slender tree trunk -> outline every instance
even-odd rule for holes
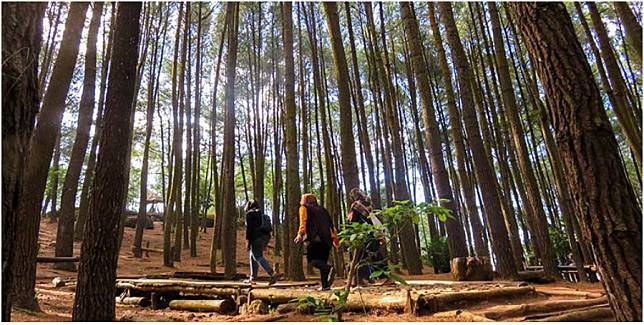
[[[538,185],[529,157],[526,143],[524,137],[524,133],[517,106],[514,90],[511,79],[505,53],[503,38],[501,32],[501,28],[495,2],[488,3],[491,19],[495,53],[500,82],[504,108],[508,118],[516,151],[521,174],[526,183],[527,195],[528,200],[527,205],[535,219],[527,221],[532,223],[532,237],[538,247],[537,254],[541,261],[547,274],[555,279],[559,277],[559,271],[557,267],[556,255],[549,236],[548,225],[542,203]]]
[[[78,121],[76,136],[64,181],[61,199],[60,214],[57,231],[55,255],[59,257],[66,256],[73,256],[73,244],[76,194],[81,171],[87,147],[95,102],[96,60],[96,47],[98,30],[103,12],[103,3],[96,3],[93,9],[92,18],[89,27],[85,60],[85,67],[82,96],[79,106]],[[75,265],[71,263],[56,263],[53,268],[64,270],[75,270]]]
[[[16,244],[16,230],[20,227],[18,210],[20,199],[25,183],[25,172],[29,156],[29,144],[39,107],[38,58],[41,49],[42,23],[45,7],[45,3],[2,3],[2,55],[3,59],[2,70],[2,220],[2,289],[2,308],[1,321],[10,322],[13,301],[11,296],[15,275],[19,275],[15,267],[15,261],[23,255]],[[32,302],[34,298],[32,294],[28,301]]]
[[[116,13],[115,10],[115,4],[112,4],[110,27],[109,33],[107,37],[107,46],[104,48],[101,72],[101,81],[98,101],[97,106],[97,117],[95,125],[95,130],[87,162],[81,193],[78,217],[74,229],[74,240],[82,240],[85,223],[89,211],[90,190],[93,178],[96,160],[96,154],[98,143],[100,139],[102,131],[102,122],[105,96],[107,85],[107,77],[111,59],[111,54]]]
[[[642,170],[642,134],[641,127],[637,121],[633,114],[633,108],[629,105],[626,97],[627,91],[625,82],[620,72],[610,41],[608,34],[595,4],[587,1],[586,5],[589,10],[593,26],[598,37],[601,54],[603,62],[606,66],[606,70],[617,105],[614,108],[618,120],[631,149],[635,154],[636,161],[638,169]]]
[[[223,152],[222,171],[222,237],[221,235],[225,277],[230,278],[236,273],[236,261],[234,248],[236,237],[236,223],[237,209],[235,203],[234,166],[235,110],[235,72],[237,60],[237,43],[239,3],[226,3],[226,16],[228,21],[227,40],[226,72],[225,107]]]
[[[290,234],[294,236],[297,226],[300,191],[300,179],[299,175],[297,141],[295,92],[294,77],[295,79],[293,52],[293,31],[292,4],[287,2],[282,4],[282,21],[283,25],[282,34],[284,47],[283,50],[285,60],[284,103],[285,108],[284,129],[284,134],[286,154],[286,194],[285,221],[286,227],[290,227]],[[290,250],[290,255],[285,257],[289,259],[289,268],[286,275],[291,279],[296,280],[300,280],[304,279],[304,275],[302,265],[302,257],[300,247],[296,246],[293,242],[289,240]]]
[[[462,137],[461,125],[459,113],[457,108],[452,85],[451,74],[446,57],[442,39],[435,16],[433,4],[429,4],[429,16],[432,27],[432,32],[434,36],[434,40],[438,53],[439,64],[442,72],[443,83],[446,90],[448,112],[449,116],[452,136],[452,140],[456,150],[456,159],[458,167],[458,177],[463,193],[464,200],[468,215],[472,225],[473,238],[477,256],[490,256],[487,246],[483,240],[483,236],[484,230],[481,224],[475,198],[474,186],[470,181],[470,176],[466,173],[465,158],[466,152]]]
[[[441,19],[446,29],[447,40],[452,50],[452,55],[458,74],[458,80],[462,103],[464,125],[472,152],[475,170],[481,191],[486,215],[489,221],[489,226],[494,253],[497,257],[497,264],[500,276],[504,278],[515,278],[517,268],[513,256],[506,227],[503,218],[496,180],[491,164],[482,142],[474,108],[474,103],[470,87],[472,76],[471,70],[463,49],[454,20],[451,5],[447,3],[440,3]]]
[[[631,46],[635,51],[635,60],[638,64],[642,65],[642,26],[637,21],[634,15],[629,6],[629,2],[623,1],[625,2],[614,2],[612,3],[624,26],[626,30],[626,35]]]
[[[575,34],[571,20],[563,4],[514,3],[510,5],[523,36],[532,61],[543,85],[555,131],[555,138],[565,167],[566,179],[576,197],[576,202],[585,236],[591,240],[611,306],[618,321],[642,321],[641,253],[642,245],[641,226],[641,210],[619,159],[618,145],[613,134],[597,86],[593,81],[592,72]],[[572,102],[565,98],[576,98]],[[567,44],[565,50],[561,44]]]

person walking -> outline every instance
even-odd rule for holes
[[[353,254],[359,254],[359,263],[361,266],[357,269],[356,285],[364,286],[368,283],[375,283],[370,274],[374,271],[375,263],[379,262],[380,256],[379,252],[381,247],[379,240],[374,237],[368,240],[365,246],[354,251]],[[353,201],[349,209],[348,220],[351,223],[367,223],[373,226],[376,216],[371,214],[372,210],[371,200],[368,195],[358,188],[354,188],[349,193],[349,198]]]
[[[250,200],[245,207],[246,215],[246,232],[247,248],[249,252],[250,268],[250,278],[244,282],[254,284],[258,274],[259,264],[270,276],[269,285],[273,285],[279,278],[263,255],[263,252],[266,248],[270,239],[272,230],[272,226],[270,218],[261,211],[258,203],[254,200]]]
[[[330,290],[334,280],[335,275],[335,271],[333,266],[327,264],[330,252],[332,247],[339,248],[339,241],[337,235],[337,231],[327,210],[323,207],[318,205],[316,196],[311,193],[305,193],[302,197],[300,202],[299,217],[299,227],[297,235],[294,240],[295,243],[306,242],[307,260],[312,266],[320,270],[321,282],[321,287],[317,290]]]

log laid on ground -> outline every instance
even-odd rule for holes
[[[214,295],[224,297],[237,297],[240,293],[240,286],[222,286],[204,285],[203,283],[186,281],[180,282],[173,281],[162,279],[157,280],[145,279],[139,279],[137,280],[127,280],[117,281],[116,287],[120,289],[131,289],[145,292],[168,293],[183,293],[199,295],[199,294],[208,295]]]
[[[221,314],[232,314],[236,312],[236,306],[233,300],[227,299],[219,299],[215,300],[171,300],[169,303],[169,307],[174,310],[179,310],[201,312],[215,312]]]
[[[118,297],[116,299],[116,303],[124,305],[128,305],[146,307],[150,305],[150,301],[151,300],[146,297],[126,297],[122,298]]]
[[[178,278],[188,278],[192,279],[211,280],[226,280],[226,279],[223,273],[198,272],[183,272],[177,271],[179,272],[174,272],[173,277]],[[233,276],[233,279],[244,279],[248,278],[248,275],[242,273],[238,273]],[[204,265],[207,266],[209,265]]]
[[[563,314],[540,319],[533,321],[548,322],[568,322],[589,321],[607,318],[613,316],[612,308],[605,306],[607,307],[594,308],[581,311],[572,311],[568,313]]]
[[[146,247],[142,247],[140,248],[142,252],[162,253],[163,253],[163,250],[159,249],[149,248]],[[135,247],[133,245],[132,249],[134,252]]]
[[[433,314],[433,317],[440,318],[449,318],[451,319],[456,318],[457,321],[468,322],[494,322],[494,320],[475,314],[459,309],[460,310],[455,310],[437,313]]]
[[[80,258],[81,257],[61,257],[41,256],[37,256],[36,258],[36,262],[39,263],[52,263],[71,262],[79,262]]]
[[[502,306],[496,307],[483,313],[484,316],[495,320],[520,316],[536,313],[540,313],[564,310],[603,304],[607,303],[607,297],[600,297],[600,298],[581,300],[565,300],[545,301],[520,305]]]
[[[382,294],[365,293],[354,291],[347,297],[346,309],[350,311],[357,311],[377,309],[401,312],[408,308],[410,302],[410,298],[406,291],[402,290],[401,291],[381,293]],[[298,289],[255,288],[250,291],[251,299],[259,299],[267,301],[270,304],[282,304],[292,302],[300,297],[309,296],[323,300],[332,301],[333,292],[329,291],[323,292]]]
[[[417,310],[421,310],[433,313],[457,308],[464,304],[475,302],[478,303],[482,301],[532,294],[535,288],[528,286],[523,287],[516,287],[502,288],[486,290],[468,291],[431,295],[420,294],[417,300]]]
[[[542,289],[540,288],[535,290],[539,293],[542,293],[547,295],[560,296],[578,296],[588,298],[597,298],[601,297],[605,295],[604,293],[594,292],[577,291],[572,289],[564,288],[564,290],[559,290],[548,288]]]
[[[252,317],[254,318],[241,319],[242,322],[272,322],[281,320],[288,317],[288,315],[284,314],[280,314],[282,315],[267,315]]]
[[[493,279],[493,273],[491,264],[489,258],[485,257],[457,257],[450,261],[453,278],[457,281],[488,281]]]
[[[567,313],[584,311],[587,310],[601,308],[610,306],[607,304],[603,304],[601,305],[596,305],[579,308],[565,310],[563,311],[559,311],[543,313],[535,314],[526,316],[521,318],[520,321],[534,321],[536,320],[554,316],[562,315]]]

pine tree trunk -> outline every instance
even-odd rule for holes
[[[228,22],[227,38],[226,73],[224,135],[223,147],[224,149],[222,160],[222,192],[221,196],[222,200],[222,231],[221,235],[222,243],[222,251],[224,266],[224,271],[226,278],[232,278],[236,271],[236,262],[234,249],[236,238],[236,224],[237,208],[235,204],[234,163],[235,116],[235,71],[237,63],[238,23],[239,3],[227,3],[226,8],[226,15]]]
[[[618,321],[642,321],[641,260],[642,239],[641,232],[641,212],[634,193],[620,162],[617,142],[613,134],[597,87],[593,80],[592,72],[575,34],[571,20],[563,4],[512,3],[511,7],[523,36],[532,61],[543,85],[555,131],[557,144],[565,169],[566,179],[576,197],[576,207],[579,211],[585,236],[592,242],[594,251],[611,306]]]
[[[344,177],[345,193],[348,199],[349,192],[354,188],[359,187],[359,181],[354,138],[352,125],[349,83],[350,82],[348,68],[340,29],[337,3],[331,2],[325,2],[324,7],[327,18],[327,23],[330,35],[337,81],[338,87],[338,93],[339,111],[342,118],[340,121],[341,157],[342,167],[342,173]],[[353,203],[347,199],[348,204]]]
[[[118,254],[118,233],[125,202],[127,177],[126,169],[129,164],[127,157],[128,146],[122,145],[131,137],[131,129],[127,127],[133,113],[132,104],[134,96],[136,67],[139,49],[138,45],[140,29],[139,20],[142,3],[120,3],[118,7],[114,40],[114,66],[109,75],[109,86],[107,92],[104,122],[106,127],[99,148],[93,193],[83,244],[72,317],[72,321],[113,321],[115,317],[115,283]]]
[[[485,210],[489,222],[488,226],[490,230],[494,253],[497,257],[497,267],[502,278],[515,278],[517,268],[513,256],[506,227],[503,218],[496,180],[491,164],[482,142],[476,116],[472,94],[470,88],[472,74],[463,49],[454,20],[451,4],[447,3],[440,3],[441,19],[446,29],[447,40],[452,50],[452,55],[458,74],[458,81],[461,97],[465,130],[471,147],[475,173],[479,182]]]
[[[57,134],[60,127],[65,106],[65,101],[71,80],[79,48],[80,39],[88,3],[72,3],[66,24],[60,51],[53,70],[50,83],[58,86],[48,88],[43,100],[42,108],[38,115],[38,122],[34,131],[30,147],[29,161],[27,163],[23,193],[20,200],[19,216],[22,221],[16,230],[15,263],[14,273],[18,276],[14,288],[14,298],[15,306],[30,309],[38,308],[35,299],[36,256],[38,251],[38,238],[40,222],[40,212],[49,168],[56,140],[53,134]]]
[[[618,120],[631,149],[635,154],[636,161],[638,169],[642,171],[642,131],[640,126],[633,114],[633,107],[630,107],[626,97],[627,93],[625,82],[622,76],[605,27],[595,4],[587,1],[586,5],[589,10],[592,22],[599,41],[599,47],[603,61],[606,66],[607,75],[610,82],[613,94],[617,105],[613,107]]]
[[[434,4],[429,4],[429,16],[432,28],[434,39],[438,54],[438,59],[444,86],[446,90],[448,112],[450,123],[453,143],[456,150],[456,159],[458,167],[458,176],[463,194],[466,209],[472,226],[473,238],[477,256],[490,256],[487,246],[483,240],[483,236],[484,230],[481,224],[475,198],[474,186],[470,181],[470,177],[467,173],[465,163],[465,156],[466,152],[462,137],[460,117],[455,100],[451,77],[451,72],[448,66],[443,43],[435,17],[434,8]]]
[[[113,35],[116,14],[115,10],[115,4],[112,4],[112,13],[110,21],[110,29],[106,40],[104,35],[103,41],[107,43],[102,52],[103,57],[101,71],[101,79],[97,109],[97,117],[95,125],[95,130],[87,160],[87,164],[81,192],[78,215],[76,223],[74,227],[74,240],[83,240],[83,235],[84,227],[89,208],[89,199],[91,186],[95,167],[97,146],[101,136],[102,130],[102,122],[104,107],[105,94],[107,86],[107,79],[109,64],[110,66]]]
[[[284,133],[286,156],[286,184],[285,223],[286,227],[290,227],[289,231],[290,235],[295,235],[298,222],[298,216],[300,192],[300,184],[297,141],[295,91],[294,81],[295,77],[293,52],[293,31],[292,4],[287,2],[282,4],[282,23],[283,50],[285,62],[284,97],[285,114],[284,117]],[[304,274],[302,266],[302,257],[300,247],[295,245],[289,237],[288,239],[290,254],[284,258],[289,258],[289,268],[286,275],[291,279],[296,280],[300,280],[304,279]]]
[[[541,259],[546,274],[554,278],[559,277],[555,252],[549,236],[548,225],[542,203],[538,185],[529,157],[527,146],[524,137],[524,132],[518,110],[513,86],[511,81],[498,14],[495,2],[488,3],[490,11],[495,54],[505,113],[509,122],[516,151],[521,175],[525,181],[528,201],[526,207],[532,211],[532,215],[535,219],[527,219],[532,225],[532,238],[539,247],[537,256]]]
[[[614,2],[612,3],[626,30],[626,35],[631,46],[635,51],[635,60],[638,64],[642,65],[642,26],[637,21],[634,15],[629,6],[629,3],[624,1],[625,2]]]
[[[14,300],[10,298],[15,278],[21,278],[15,267],[15,261],[21,257],[19,247],[16,243],[16,231],[20,226],[18,215],[19,204],[25,182],[25,171],[29,157],[29,144],[39,106],[38,59],[41,50],[42,22],[46,5],[42,3],[2,3],[2,57],[4,58],[2,66],[2,181],[2,288],[2,309],[1,320],[9,323]],[[34,301],[32,284],[31,288],[32,294],[28,301]]]
[[[89,134],[95,102],[96,60],[96,47],[98,30],[102,15],[103,3],[98,3],[93,7],[92,18],[89,27],[85,60],[85,67],[82,96],[79,106],[78,121],[76,135],[63,185],[57,234],[55,255],[58,257],[73,256],[73,244],[76,194],[81,171],[89,139]],[[71,263],[56,263],[53,268],[64,270],[75,270],[75,265]]]

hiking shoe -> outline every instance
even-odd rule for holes
[[[252,279],[247,279],[242,282],[245,284],[255,285],[257,283]]]
[[[329,291],[331,289],[330,286],[325,287],[323,286],[320,287],[316,290],[319,291]]]
[[[327,282],[329,287],[331,287],[333,284],[335,277],[336,274],[335,269],[333,266],[331,266],[327,277]]]
[[[280,274],[274,273],[271,277],[268,284],[270,286],[276,283],[282,275],[283,274]]]

